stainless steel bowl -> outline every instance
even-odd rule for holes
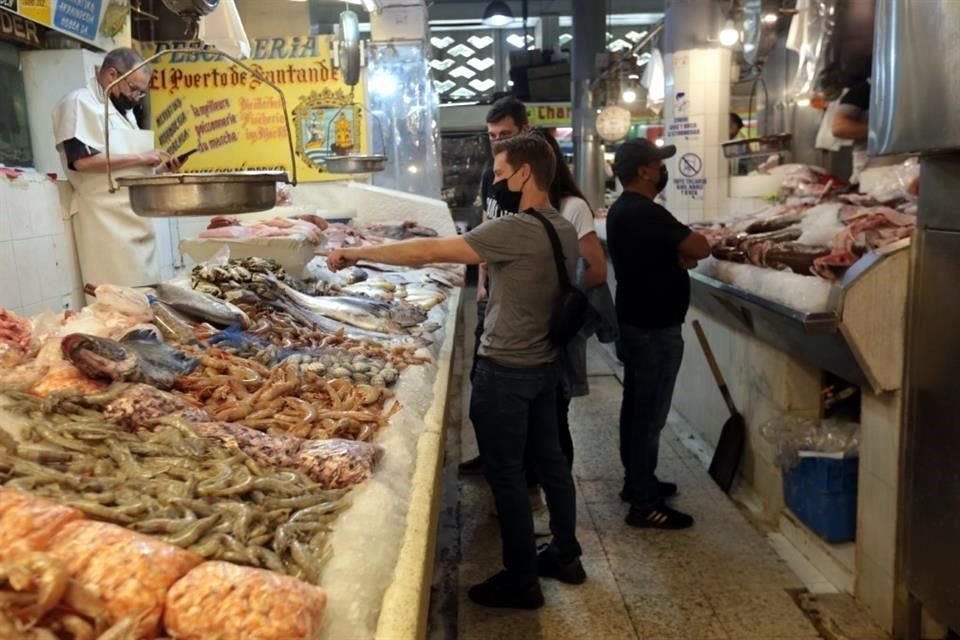
[[[237,172],[217,174],[171,174],[137,177],[120,177],[115,181],[119,187],[128,188],[131,205],[134,212],[143,217],[165,217],[230,215],[268,210],[276,205],[276,186],[278,182],[288,182],[286,172]]]
[[[329,173],[344,174],[358,174],[378,172],[383,171],[387,160],[384,155],[371,155],[352,154],[343,156],[332,156],[328,157],[323,161]]]

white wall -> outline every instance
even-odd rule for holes
[[[61,310],[67,308],[78,308],[82,300],[82,290],[73,242],[72,228],[62,215],[58,184],[41,174],[26,174],[15,180],[0,177],[0,306],[22,315],[32,315],[44,310]]]

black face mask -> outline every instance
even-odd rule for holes
[[[656,189],[658,194],[662,192],[668,184],[669,176],[667,168],[665,165],[661,165],[660,170],[660,175],[656,185]]]
[[[110,97],[111,101],[118,111],[124,114],[135,107],[139,101],[134,100],[128,96],[122,93],[116,96],[111,95]]]
[[[509,189],[508,182],[517,172],[516,171],[508,177],[493,184],[492,187],[492,194],[495,201],[500,209],[505,212],[512,213],[518,213],[522,196],[522,186],[520,191],[513,191]]]

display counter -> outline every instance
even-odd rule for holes
[[[253,340],[252,345],[258,345],[249,356],[240,355],[247,347],[224,353],[223,343],[232,349],[235,345],[228,341],[237,338],[236,334],[218,329],[211,334],[198,335],[202,341],[216,337],[219,345],[208,353],[204,349],[213,349],[212,346],[198,350],[187,342],[170,342],[183,352],[173,360],[182,363],[184,357],[202,359],[204,372],[192,372],[193,382],[186,381],[184,375],[176,379],[172,394],[163,389],[171,389],[160,384],[163,378],[145,380],[157,398],[133,405],[133,415],[140,419],[138,406],[147,412],[151,401],[178,402],[178,397],[198,404],[181,415],[194,416],[190,411],[210,412],[209,415],[218,421],[203,424],[223,425],[228,422],[263,429],[256,438],[276,438],[279,447],[294,446],[289,463],[286,458],[276,458],[281,461],[273,464],[256,457],[264,452],[250,450],[243,439],[247,432],[232,432],[231,441],[244,456],[250,456],[239,466],[227,467],[234,470],[226,477],[227,487],[214,486],[202,480],[201,487],[207,487],[198,495],[230,496],[229,500],[240,501],[229,509],[242,509],[242,504],[286,504],[285,498],[265,496],[255,490],[250,494],[253,483],[260,483],[264,491],[290,491],[297,497],[301,481],[288,474],[282,484],[266,476],[262,464],[279,465],[277,469],[289,468],[321,486],[325,491],[342,491],[343,488],[350,488],[349,493],[342,497],[323,497],[336,507],[335,518],[323,531],[322,553],[310,559],[302,556],[304,549],[313,550],[302,545],[294,551],[293,564],[284,556],[285,573],[298,576],[322,588],[323,596],[319,611],[323,613],[323,625],[310,638],[362,638],[394,639],[423,638],[426,632],[426,615],[430,597],[440,487],[439,478],[443,465],[444,418],[447,412],[448,392],[457,323],[460,309],[460,288],[446,286],[431,280],[426,289],[420,284],[403,284],[403,296],[413,295],[414,290],[445,291],[443,301],[429,308],[429,312],[416,318],[416,326],[427,333],[418,333],[416,331],[398,342],[389,342],[373,349],[386,349],[380,353],[406,359],[396,384],[391,386],[391,379],[383,376],[388,386],[377,392],[378,378],[373,369],[354,368],[352,376],[344,379],[326,364],[329,377],[318,379],[311,372],[322,371],[320,356],[325,353],[326,341],[318,351],[284,343],[298,354],[292,366],[289,355],[282,356],[284,363],[265,367],[253,359],[269,352],[271,347],[265,346],[256,335],[273,337],[276,327],[269,328],[275,320],[266,321],[280,308],[276,306],[282,300],[297,300],[296,292],[285,293],[279,284],[264,285],[276,278],[285,278],[275,269],[256,278],[267,289],[250,288],[243,294],[248,297],[256,291],[262,301],[274,300],[265,306],[247,307],[251,322],[244,340]],[[101,425],[99,429],[118,428],[131,430],[118,432],[124,447],[134,447],[129,450],[137,457],[150,450],[143,444],[136,444],[135,439],[149,437],[151,427],[164,434],[156,437],[165,442],[164,447],[173,446],[165,439],[174,437],[171,423],[144,428],[139,424],[116,422],[110,427],[106,423],[121,419],[112,413],[116,396],[112,396],[115,390],[126,398],[132,388],[116,382],[110,387],[109,378],[113,369],[95,369],[103,364],[103,360],[93,358],[93,366],[99,378],[85,368],[81,371],[84,388],[89,389],[76,395],[76,391],[60,391],[47,395],[46,401],[22,395],[28,389],[37,396],[44,395],[37,390],[37,381],[28,375],[32,370],[23,370],[25,377],[19,378],[20,385],[13,385],[15,378],[4,377],[4,390],[18,389],[3,402],[12,411],[0,410],[0,427],[17,441],[9,457],[0,450],[0,478],[13,481],[15,487],[38,499],[77,505],[83,513],[81,516],[91,520],[106,520],[123,526],[114,529],[129,532],[122,535],[154,534],[153,528],[159,524],[142,523],[144,516],[132,506],[111,502],[120,499],[104,493],[101,503],[92,504],[50,491],[44,480],[38,483],[25,473],[37,473],[37,468],[13,462],[13,456],[31,455],[32,447],[73,447],[85,457],[87,448],[81,444],[70,444],[68,440],[58,440],[55,429],[36,430],[50,415],[49,424],[73,424],[76,414]],[[119,341],[133,327],[143,327],[153,308],[141,294],[128,295],[121,290],[111,292],[118,302],[110,310],[96,306],[108,298],[98,296],[96,304],[76,318],[59,318],[51,315],[53,325],[44,325],[40,318],[24,325],[23,319],[0,315],[1,338],[8,340],[25,326],[37,337],[43,325],[56,336],[56,343],[43,342],[50,347],[42,357],[61,363],[61,358],[79,368],[84,348],[79,343],[88,344],[75,336],[89,331],[101,341],[92,343],[93,349],[105,348],[110,353],[110,343],[134,349],[131,344]],[[429,199],[401,194],[369,186],[330,186],[328,193],[340,194],[358,209],[358,222],[373,230],[377,224],[399,224],[405,220],[414,220],[425,227],[431,227],[441,235],[452,235],[456,231],[445,205]],[[238,548],[223,554],[211,545],[219,539],[216,536],[227,535],[223,540],[238,540],[247,535],[250,520],[246,525],[232,519],[234,530],[225,529],[222,535],[216,514],[199,519],[195,537],[192,528],[184,537],[168,533],[157,536],[170,543],[156,542],[173,550],[174,546],[182,547],[183,553],[194,553],[207,560],[199,566],[208,573],[216,571],[210,567],[212,562],[223,559],[252,567],[266,567],[278,571],[269,564],[274,561],[270,549],[276,552],[276,559],[285,553],[277,546],[279,540],[287,540],[280,529],[261,531],[262,525],[255,527],[253,537],[264,542],[250,542],[252,551],[245,552]],[[246,411],[243,415],[221,403],[220,395],[247,386],[245,393],[252,393],[266,402],[266,395],[283,392],[284,385],[296,379],[300,385],[312,385],[311,389],[326,388],[334,403],[331,412],[323,406],[328,401],[314,400],[305,386],[297,397],[290,397],[289,402],[281,396],[275,405],[277,413],[289,412],[294,407],[319,402],[303,416],[304,424],[316,425],[304,432],[291,431],[291,433],[310,433],[307,440],[296,439],[296,445],[289,436],[275,433],[275,426],[268,430],[262,424],[258,426],[256,417]],[[295,461],[303,458],[304,448],[312,442],[323,442],[320,438],[353,438],[370,451],[378,450],[376,467],[368,477],[350,475],[362,472],[364,461],[361,457],[349,463],[334,475],[314,475],[317,469],[303,466]],[[240,293],[247,285],[237,286],[236,282],[228,278],[250,278],[239,261],[209,265],[207,271],[193,272],[191,279],[183,276],[174,280],[187,286],[215,288],[213,279],[218,279],[220,290],[217,295]],[[330,422],[328,426],[336,429],[354,429],[351,425],[360,426],[360,422],[369,418],[363,416],[358,402],[368,402],[362,398],[369,394],[388,399],[376,420],[381,425],[371,434],[363,428],[352,435],[316,435],[326,422],[321,419],[324,412],[344,416],[339,421]],[[175,462],[167,457],[167,462],[147,460],[133,461],[119,450],[114,453],[121,462],[122,474],[136,469],[156,469],[152,474],[168,474],[168,465]],[[210,442],[225,442],[222,435],[216,435],[219,428],[191,426],[197,430],[189,436],[189,447],[197,447],[198,437],[208,438],[205,446],[214,446]],[[349,337],[357,325],[344,336],[326,333],[335,346],[348,337],[343,348],[359,349],[354,354],[366,354],[368,350],[358,343],[351,343]],[[401,322],[402,318],[395,314],[411,312],[400,301],[400,284],[396,293],[398,302],[389,304],[392,322]],[[23,355],[16,364],[3,373],[20,372],[20,367],[36,364],[40,372],[41,356],[34,360],[24,360],[33,356]],[[62,465],[74,455],[63,452],[51,459],[38,458],[36,462]],[[218,390],[212,396],[196,389],[204,389],[204,376],[213,376],[209,381],[217,385]],[[277,426],[277,417],[268,410],[257,412],[262,418]],[[350,356],[356,366],[359,363],[369,368],[369,355]],[[216,366],[232,367],[228,376],[214,375]],[[184,417],[192,426],[211,418]],[[288,305],[280,312],[296,316],[295,305]],[[270,511],[271,517],[286,518],[283,509]],[[371,279],[371,282],[389,283],[390,272],[380,276],[388,280]],[[292,509],[298,510],[302,499],[289,500]],[[169,292],[156,291],[161,302],[169,298]],[[311,619],[318,620],[315,595]],[[185,469],[203,462],[184,460]],[[286,588],[297,582],[293,577],[284,579]],[[89,500],[101,500],[99,492],[90,493]],[[383,310],[385,307],[369,301],[363,304]],[[157,490],[150,475],[145,481],[153,490]],[[9,441],[0,439],[0,449],[9,447]],[[206,332],[202,325],[194,324],[194,331]],[[164,408],[164,417],[179,414]],[[179,527],[178,523],[170,522],[161,527]],[[444,272],[462,275],[462,269]],[[75,480],[85,486],[93,480]],[[73,426],[78,434],[87,427]],[[28,420],[20,415],[25,411],[32,417]],[[289,540],[283,546],[289,552],[291,548]],[[263,565],[256,553],[264,554]],[[286,339],[298,335],[285,333]],[[253,263],[243,263],[253,270]],[[187,581],[193,573],[181,578]],[[285,482],[293,483],[285,490]],[[47,470],[37,477],[46,477]],[[30,493],[37,486],[39,493]],[[176,624],[176,620],[167,621],[167,624]],[[10,354],[0,351],[0,357]],[[204,508],[198,498],[198,508]],[[291,330],[289,323],[283,331]],[[337,403],[348,405],[341,409]],[[77,370],[69,375],[77,377]],[[163,507],[166,514],[171,507]],[[303,573],[295,565],[300,563]],[[271,297],[281,292],[280,298]],[[250,472],[240,468],[246,465]],[[289,531],[298,532],[297,526]],[[305,304],[311,303],[308,295]],[[135,338],[150,341],[152,338]],[[37,549],[46,552],[45,546]],[[155,618],[151,624],[159,624]],[[340,293],[339,295],[351,295],[350,293]],[[278,591],[272,597],[279,597]]]

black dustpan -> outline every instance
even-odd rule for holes
[[[746,428],[744,419],[736,407],[699,321],[695,320],[692,323],[703,351],[724,400],[730,412],[730,416],[723,425],[720,437],[709,468],[709,474],[725,492],[729,492],[735,478],[745,446]]]

